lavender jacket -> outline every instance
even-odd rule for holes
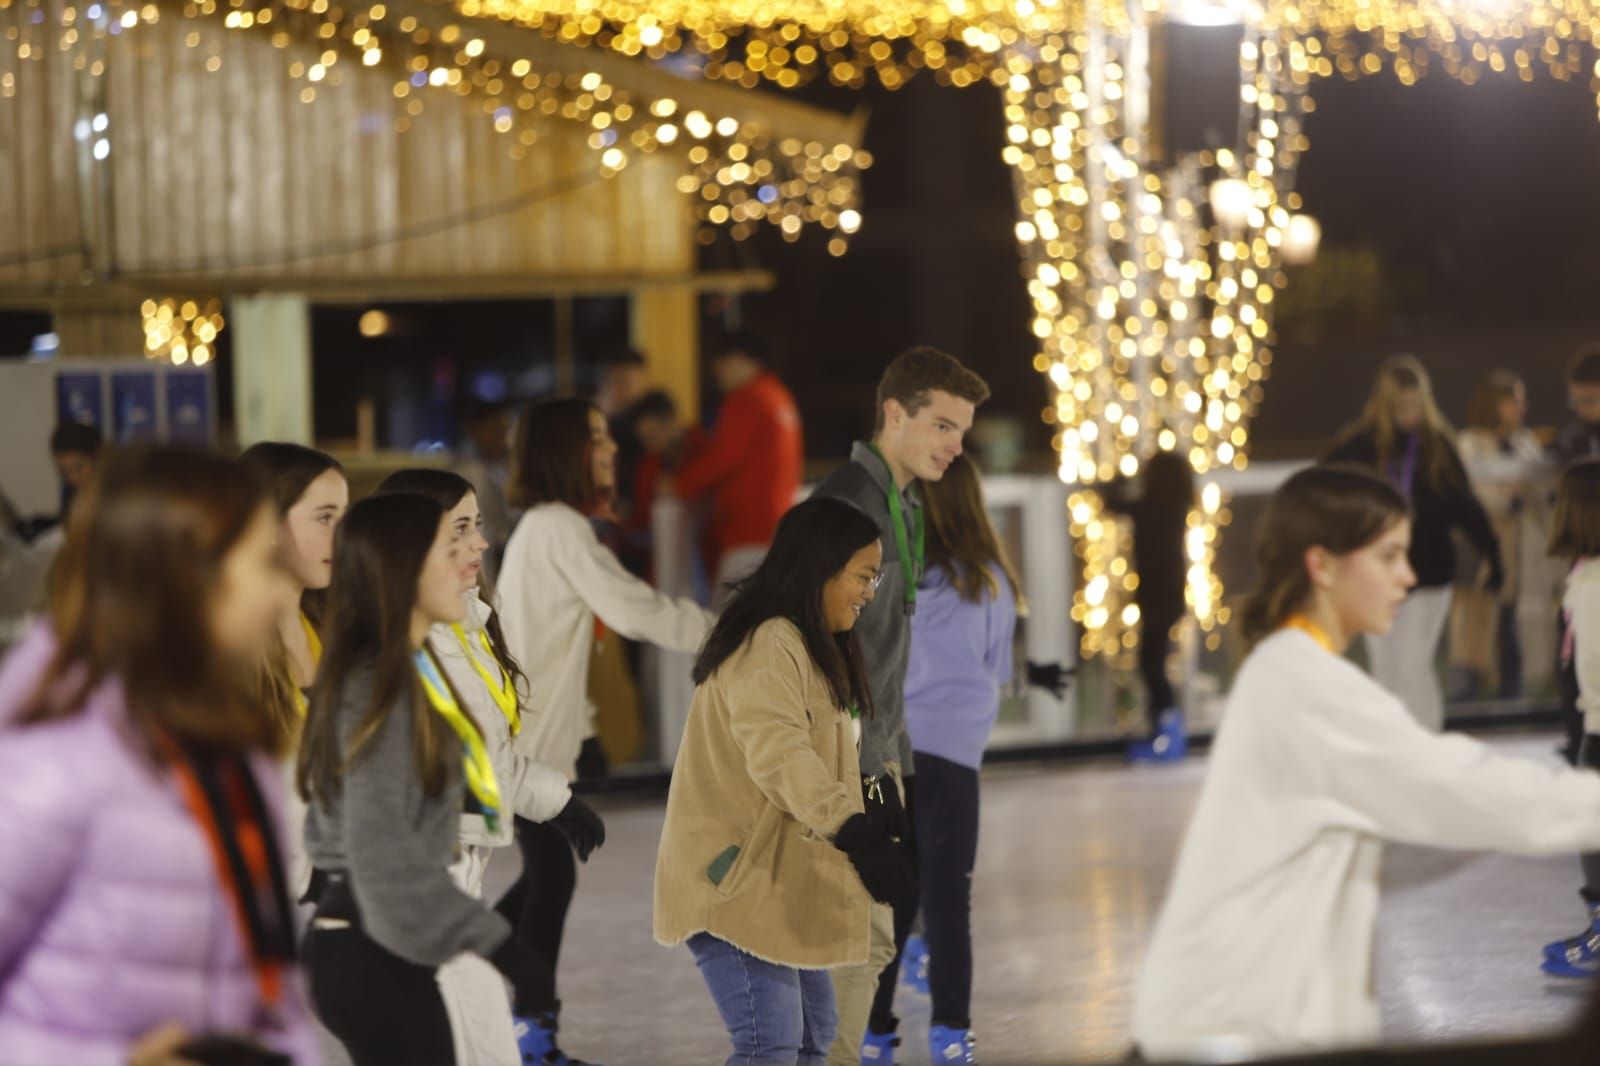
[[[126,716],[119,685],[110,681],[93,692],[83,713],[69,719],[19,728],[10,724],[44,672],[55,640],[44,625],[28,633],[0,668],[0,1061],[9,1066],[124,1066],[132,1042],[166,1022],[178,1022],[193,1035],[216,1031],[246,1036],[290,1055],[297,1066],[318,1061],[299,973],[291,974],[276,1022],[259,1019],[256,980],[229,901],[220,886],[209,846],[173,785],[131,746],[118,726]],[[253,765],[266,802],[281,824],[282,773],[263,757]]]

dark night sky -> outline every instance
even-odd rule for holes
[[[1361,286],[1376,312],[1360,316],[1337,300],[1320,315],[1318,330],[1288,329],[1256,428],[1258,455],[1307,453],[1356,413],[1378,361],[1395,351],[1415,351],[1432,367],[1446,412],[1459,421],[1476,377],[1494,365],[1513,366],[1528,377],[1535,422],[1561,418],[1560,368],[1580,341],[1600,334],[1600,126],[1586,82],[1491,80],[1470,87],[1438,74],[1409,89],[1384,76],[1318,82],[1297,186],[1324,228],[1324,259],[1331,266],[1368,248],[1382,269]],[[826,452],[867,416],[872,379],[886,357],[915,342],[936,343],[980,367],[996,387],[992,408],[1026,419],[1033,445],[1043,450],[1049,437],[1036,417],[1047,393],[1030,366],[1029,310],[1011,232],[1014,208],[1009,177],[999,158],[1002,136],[999,95],[991,86],[946,90],[925,79],[898,93],[865,92],[872,114],[866,143],[878,161],[865,175],[865,226],[844,261],[829,261],[818,240],[755,242],[756,259],[780,272],[780,291],[759,301],[759,314],[790,342],[789,374],[807,409],[830,411],[828,426],[813,439]],[[1294,274],[1289,304],[1328,299],[1329,288],[1315,269]]]

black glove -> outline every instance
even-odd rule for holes
[[[594,850],[605,843],[606,833],[604,822],[592,808],[577,796],[572,796],[561,812],[549,822],[567,839],[581,862],[586,862]]]
[[[595,781],[603,779],[609,775],[609,760],[598,737],[590,737],[583,742],[576,766],[579,781]]]
[[[881,823],[864,814],[855,814],[850,817],[834,837],[833,845],[846,854],[871,897],[878,902],[895,906],[910,905],[916,901],[918,889],[916,868],[908,848],[892,840],[887,836]]]
[[[514,934],[509,937],[487,958],[511,984],[513,992],[513,1013],[520,1017],[534,1017],[557,1009],[554,968],[537,950],[521,942]]]
[[[895,781],[889,774],[885,773],[872,777],[864,777],[862,782],[864,806],[867,816],[879,824],[887,838],[899,841],[909,841],[913,838],[910,821]]]
[[[1076,671],[1074,667],[1064,667],[1060,662],[1046,663],[1035,663],[1029,660],[1026,664],[1026,678],[1028,686],[1041,688],[1049,692],[1057,699],[1065,698],[1068,685],[1068,678],[1074,675]]]

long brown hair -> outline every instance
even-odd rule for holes
[[[962,599],[974,603],[999,594],[1000,586],[994,571],[999,570],[1009,584],[1020,614],[1027,612],[1016,570],[987,513],[979,469],[969,456],[958,457],[939,481],[923,481],[921,487],[927,519],[927,563],[944,571]]]
[[[1364,548],[1409,514],[1408,504],[1396,489],[1364,467],[1348,464],[1328,464],[1309,468],[1292,475],[1271,497],[1256,532],[1255,554],[1261,580],[1241,609],[1242,632],[1249,647],[1282,626],[1292,615],[1306,607],[1313,590],[1304,555],[1315,546],[1340,557]]]
[[[468,494],[476,494],[476,490],[469,480],[454,472],[440,468],[411,468],[388,475],[378,487],[377,493],[412,493],[433,499],[447,514],[455,509]],[[492,654],[519,694],[528,692],[527,679],[518,662],[511,653],[497,612],[492,606],[484,626]],[[479,592],[484,603],[492,605],[494,598],[484,582],[484,574],[479,573]]]
[[[1497,433],[1501,430],[1500,404],[1525,390],[1524,380],[1512,370],[1496,369],[1487,374],[1476,387],[1469,405],[1467,422],[1469,426]]]
[[[1572,560],[1600,555],[1600,459],[1579,459],[1568,465],[1562,473],[1551,523],[1551,533],[1548,548],[1550,556]]]
[[[350,508],[336,533],[332,585],[323,658],[312,693],[297,763],[297,787],[307,802],[337,795],[343,775],[392,713],[410,713],[412,722],[414,765],[426,794],[441,792],[460,753],[460,741],[427,703],[418,680],[409,636],[419,577],[445,513],[436,501],[416,494],[393,494],[366,498]],[[347,743],[341,743],[339,709],[345,688],[359,672],[372,674],[371,699]]]
[[[147,742],[164,732],[181,744],[223,752],[282,751],[286,738],[281,723],[256,700],[247,667],[235,666],[214,644],[208,615],[227,555],[270,505],[261,484],[238,463],[209,453],[172,448],[141,448],[104,453],[96,473],[73,509],[65,541],[50,577],[49,615],[58,644],[40,684],[17,720],[22,723],[44,722],[80,713],[90,692],[113,677],[122,685],[131,726]]]
[[[600,411],[594,404],[580,398],[562,397],[534,401],[520,417],[515,433],[508,487],[508,501],[516,508],[529,508],[547,503],[563,503],[586,515],[602,509],[608,501],[593,480],[591,413]]]
[[[1394,422],[1393,409],[1399,394],[1415,390],[1421,398],[1423,415],[1417,430],[1421,470],[1429,484],[1437,488],[1447,485],[1457,476],[1451,458],[1454,430],[1437,407],[1428,371],[1415,356],[1398,354],[1385,361],[1376,378],[1361,420],[1347,430],[1346,437],[1370,431],[1375,439],[1377,470],[1384,475],[1398,453],[1402,434]]]
[[[240,460],[267,487],[281,522],[303,496],[312,482],[331,469],[343,473],[343,466],[329,455],[311,448],[287,442],[260,442],[241,453]],[[295,681],[288,649],[280,633],[274,635],[258,679],[261,698],[283,723],[291,736],[300,728],[299,688]],[[300,598],[300,611],[319,636],[326,609],[328,589],[304,589]]]
[[[255,473],[271,494],[281,520],[299,502],[313,481],[330,470],[345,474],[344,468],[337,460],[323,452],[297,444],[282,442],[261,442],[250,447],[241,454],[240,461]],[[325,612],[327,591],[308,589],[301,596],[301,609],[313,626],[319,626]]]

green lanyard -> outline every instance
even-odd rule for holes
[[[884,464],[889,480],[890,487],[887,493],[887,504],[893,527],[896,545],[904,574],[904,597],[907,614],[914,612],[917,597],[917,585],[922,575],[925,564],[925,529],[919,510],[913,509],[912,531],[908,534],[901,492],[894,478],[892,468],[874,443],[869,448]]]

